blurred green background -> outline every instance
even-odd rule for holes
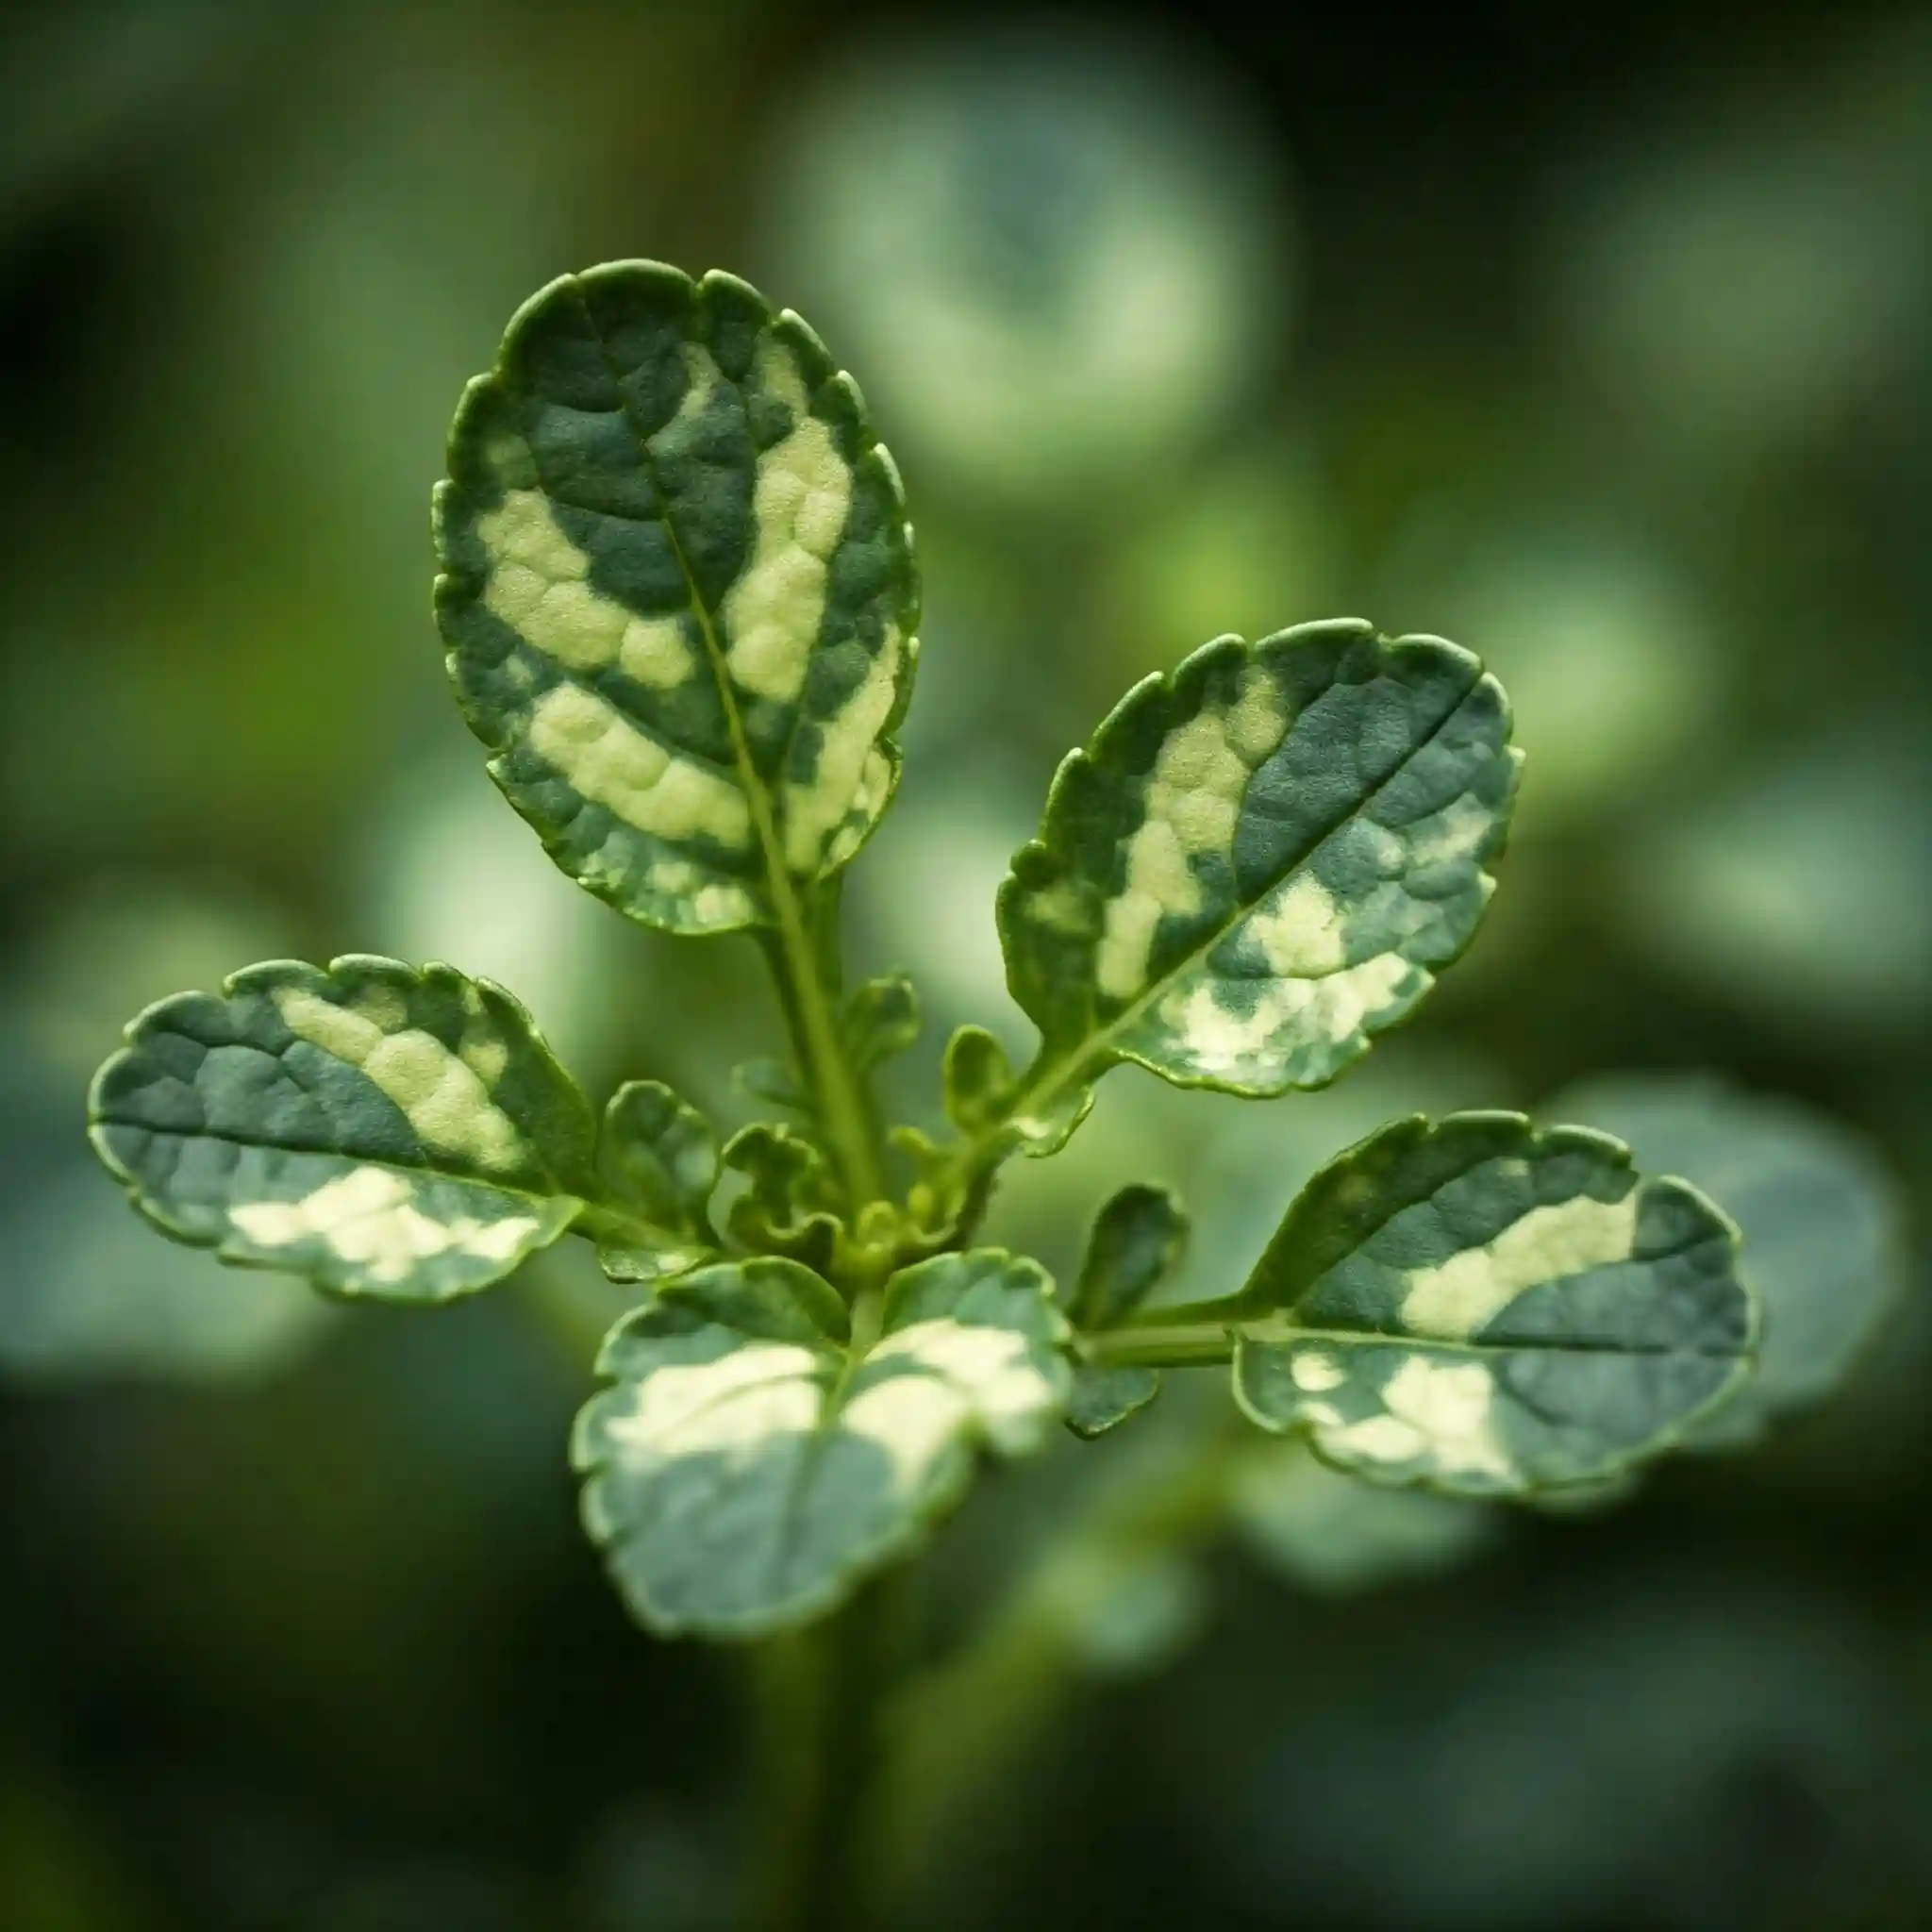
[[[733,268],[808,314],[863,384],[907,477],[926,569],[926,641],[902,798],[847,891],[858,960],[918,974],[929,1019],[902,1102],[924,1120],[943,1033],[971,1018],[1026,1043],[1002,983],[991,896],[1059,757],[1131,681],[1210,637],[1346,612],[1474,645],[1511,689],[1529,761],[1515,841],[1487,929],[1414,1025],[1329,1094],[1250,1108],[1119,1074],[1064,1159],[1013,1175],[991,1225],[1064,1272],[1098,1200],[1129,1178],[1179,1184],[1200,1224],[1188,1287],[1224,1291],[1312,1166],[1394,1110],[1537,1103],[1585,1076],[1693,1069],[1817,1109],[1901,1191],[1905,1291],[1837,1399],[1750,1454],[1672,1463],[1615,1508],[1513,1517],[1357,1490],[1220,1423],[1221,1395],[1182,1386],[1118,1441],[989,1478],[940,1546],[924,1591],[936,1642],[987,1613],[988,1645],[914,1689],[905,1716],[906,1924],[1472,1928],[1932,1925],[1932,1339],[1920,1199],[1932,1166],[1926,968],[1932,946],[1932,14],[1873,5],[1248,8],[1225,0],[1128,16],[730,1],[452,8],[9,7],[0,18],[0,462],[8,475],[0,733],[0,1924],[8,1932],[701,1930],[729,1923],[754,1832],[746,1659],[638,1635],[578,1533],[563,1449],[595,1327],[624,1305],[578,1253],[448,1312],[343,1311],[152,1239],[92,1166],[80,1134],[83,1083],[139,1006],[259,958],[360,950],[447,958],[511,984],[600,1096],[623,1074],[664,1077],[735,1124],[729,1065],[779,1043],[750,947],[635,931],[570,887],[494,792],[447,695],[428,605],[427,503],[451,408],[519,300],[558,272],[628,254]],[[1857,1297],[1888,1267],[1882,1228],[1842,1268]]]

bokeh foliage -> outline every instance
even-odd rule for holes
[[[128,1010],[250,958],[356,949],[457,962],[512,984],[601,1094],[622,1074],[664,1079],[731,1124],[755,1110],[723,1070],[777,1043],[740,947],[674,948],[579,902],[494,796],[449,705],[426,601],[424,513],[452,397],[528,288],[606,256],[737,265],[841,344],[918,497],[928,619],[903,795],[849,894],[865,957],[918,974],[927,1026],[892,1076],[930,1092],[940,1041],[969,1020],[1021,1046],[989,908],[1058,758],[1128,682],[1208,639],[1350,608],[1475,645],[1513,694],[1527,764],[1506,891],[1428,1020],[1332,1091],[1239,1110],[1121,1070],[1060,1162],[1010,1174],[990,1230],[1073,1280],[1093,1208],[1129,1174],[1175,1186],[1196,1230],[1174,1291],[1228,1292],[1307,1174],[1392,1113],[1541,1101],[1587,1074],[1704,1069],[1841,1122],[1919,1199],[1926,1187],[1926,451],[1932,448],[1932,37],[1896,8],[1623,9],[1549,33],[1543,9],[1493,8],[1469,31],[1191,10],[1145,36],[1049,24],[892,37],[871,16],[741,0],[726,8],[472,8],[459,37],[427,16],[81,8],[8,16],[0,179],[6,325],[0,445],[15,474],[0,752],[0,882],[8,914],[0,1296],[10,1721],[0,1736],[0,1922],[80,1927],[717,1924],[739,1842],[745,1727],[724,1666],[636,1638],[576,1536],[557,1447],[586,1388],[584,1335],[546,1333],[528,1296],[352,1324],[149,1240],[87,1170],[74,1097]],[[1922,1511],[1926,1324],[1909,1291],[1838,1402],[1753,1455],[1682,1463],[1613,1509],[1524,1522],[1419,1496],[1348,1507],[1298,1447],[1221,1430],[1225,1391],[1178,1374],[1104,1464],[1067,1442],[1037,1487],[988,1483],[941,1551],[928,1607],[940,1633],[988,1608],[997,1639],[968,1675],[928,1683],[902,1840],[972,1847],[926,1920],[969,1925],[1063,1903],[1120,1924],[1319,1922],[1422,1926],[1911,1924],[1932,1913]],[[571,1256],[540,1256],[593,1335],[626,1301]],[[991,1735],[1016,1705],[1036,1717],[1017,1760]],[[1925,1279],[1922,1231],[1893,1238],[1909,1290]],[[1387,1857],[1388,1804],[1409,1819],[1407,1857]],[[1376,1672],[1308,1670],[1342,1643]]]

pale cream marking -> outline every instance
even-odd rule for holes
[[[498,1263],[508,1262],[541,1224],[533,1216],[508,1216],[490,1222],[467,1215],[442,1222],[424,1214],[413,1205],[415,1191],[404,1175],[365,1165],[329,1181],[297,1203],[249,1203],[230,1209],[232,1222],[250,1240],[266,1248],[287,1247],[313,1238],[321,1240],[342,1260],[364,1270],[375,1284],[392,1284],[405,1278],[421,1264],[456,1252]]]
[[[719,366],[708,348],[697,342],[687,341],[681,344],[681,354],[687,373],[687,388],[676,413],[676,420],[690,421],[704,413],[723,377]]]
[[[1190,856],[1230,848],[1250,768],[1232,743],[1229,715],[1208,710],[1171,732],[1161,745],[1142,800],[1143,820],[1126,843],[1125,880],[1121,893],[1108,904],[1094,967],[1098,991],[1112,999],[1130,999],[1145,985],[1153,939],[1163,915],[1191,916],[1202,909],[1201,889],[1189,863]],[[1255,728],[1251,718],[1241,728],[1252,740]]]
[[[1484,1246],[1463,1250],[1439,1265],[1407,1271],[1400,1318],[1411,1333],[1465,1341],[1522,1293],[1539,1285],[1630,1258],[1635,1243],[1638,1197],[1634,1188],[1619,1202],[1605,1202],[1585,1196],[1531,1209]]]
[[[631,618],[618,648],[618,667],[635,681],[652,689],[670,690],[680,688],[697,673],[697,658],[689,641],[683,619],[674,616],[652,619]]]
[[[647,874],[648,882],[654,890],[669,894],[682,893],[694,891],[699,887],[702,875],[694,865],[683,858],[667,858],[655,860],[650,864]]]
[[[475,1071],[425,1031],[411,1030],[386,1037],[362,1063],[363,1074],[400,1107],[422,1140],[433,1150],[475,1161],[487,1169],[514,1170],[524,1155],[524,1140],[515,1126],[490,1098],[488,1089]]]
[[[583,795],[638,830],[675,841],[702,832],[726,845],[742,846],[749,837],[749,812],[742,792],[725,779],[669,752],[632,726],[605,699],[577,686],[559,685],[547,691],[532,709],[529,731],[530,745]]]
[[[511,482],[528,474],[532,466],[526,441],[515,431],[499,428],[491,432],[484,445],[483,459],[488,474],[499,483]]]
[[[1090,917],[1084,897],[1071,882],[1062,881],[1036,892],[1027,903],[1027,916],[1036,924],[1049,930],[1072,937],[1084,937],[1090,929]]]
[[[1384,1411],[1350,1424],[1331,1402],[1312,1401],[1300,1405],[1300,1416],[1316,1427],[1322,1446],[1330,1453],[1389,1466],[1430,1460],[1445,1474],[1481,1474],[1507,1479],[1512,1472],[1508,1457],[1494,1435],[1491,1420],[1494,1380],[1483,1365],[1436,1367],[1420,1357],[1411,1357],[1399,1368],[1383,1391]]]
[[[1302,871],[1262,903],[1251,917],[1246,929],[1259,947],[1273,973],[1284,979],[1314,978],[1336,973],[1347,964],[1347,924],[1341,903],[1310,872]]]
[[[616,661],[627,675],[655,689],[675,689],[696,673],[696,660],[677,616],[642,618],[595,591],[587,580],[591,559],[558,525],[550,502],[540,490],[509,491],[500,505],[478,519],[478,534],[492,560],[484,605],[538,650],[575,672],[591,672]]]
[[[300,987],[278,987],[271,996],[286,1025],[299,1038],[340,1059],[359,1067],[385,1037],[383,1030],[375,1021]]]
[[[820,873],[827,873],[844,863],[858,850],[891,796],[895,772],[893,760],[875,744],[866,754],[863,770],[841,824],[825,847]]]
[[[901,1375],[883,1379],[857,1392],[844,1406],[838,1421],[841,1429],[875,1444],[888,1457],[900,1493],[916,1493],[928,1480],[934,1467],[950,1451],[959,1453],[958,1437],[972,1410],[963,1391],[946,1380],[918,1375]]]
[[[1403,837],[1407,846],[1407,864],[1414,869],[1472,859],[1493,824],[1494,813],[1466,792],[1435,814],[1404,828]]]
[[[1252,665],[1247,673],[1241,696],[1227,715],[1228,743],[1251,769],[1279,749],[1291,722],[1272,679]]]
[[[1321,1043],[1340,1046],[1356,1037],[1367,1018],[1391,1007],[1407,988],[1416,971],[1397,954],[1385,954],[1322,979],[1279,979],[1259,993],[1252,1010],[1244,1016],[1230,1011],[1217,999],[1214,981],[1200,978],[1168,995],[1158,1007],[1160,1021],[1182,1041],[1194,1067],[1208,1074],[1238,1074],[1258,1054],[1280,1059],[1296,1047]]]
[[[805,416],[809,408],[809,399],[794,350],[768,331],[760,340],[757,359],[757,377],[760,387],[786,406],[796,419]]]
[[[889,1361],[907,1356],[967,1391],[976,1410],[988,1419],[1033,1411],[1051,1399],[1052,1390],[1031,1355],[1026,1338],[1010,1328],[938,1317],[916,1323],[883,1338],[873,1349],[868,1361]]]
[[[509,1049],[505,1041],[481,1028],[468,1028],[459,1045],[459,1057],[486,1088],[493,1090],[508,1069]]]
[[[709,927],[735,925],[750,923],[757,915],[757,905],[745,888],[735,884],[711,883],[702,887],[690,896],[693,915],[699,926]]]
[[[824,859],[826,840],[839,829],[865,775],[870,757],[895,700],[903,648],[897,625],[889,625],[866,676],[835,715],[824,724],[815,770],[808,783],[787,782],[784,800],[784,840],[787,866],[799,875],[816,874]]]
[[[632,1463],[668,1460],[710,1448],[755,1451],[768,1446],[775,1436],[809,1431],[817,1425],[825,1395],[819,1379],[828,1359],[803,1345],[757,1342],[702,1363],[672,1364],[654,1368],[625,1390],[629,1407],[605,1424],[605,1436]]]
[[[514,1124],[491,1101],[483,1079],[430,1034],[418,1028],[390,1034],[365,1014],[341,1008],[304,988],[283,987],[272,995],[284,1022],[296,1036],[358,1069],[401,1109],[423,1142],[434,1151],[468,1159],[492,1170],[510,1170],[521,1164],[525,1145]]]
[[[1420,1357],[1411,1357],[1396,1371],[1381,1393],[1391,1418],[1407,1426],[1438,1466],[1450,1474],[1477,1474],[1506,1478],[1512,1473],[1509,1458],[1493,1434],[1491,1414],[1494,1382],[1489,1369],[1478,1363],[1438,1367]],[[1363,1454],[1374,1456],[1374,1450],[1349,1441],[1352,1432],[1346,1427],[1328,1438],[1333,1447],[1361,1446]]]
[[[749,562],[724,600],[723,614],[729,641],[725,658],[733,681],[755,695],[789,705],[798,697],[824,614],[829,561],[844,527],[852,492],[852,471],[836,447],[830,425],[799,410],[791,432],[758,457],[753,503],[753,550]],[[791,355],[781,344],[768,341],[761,363],[765,378]],[[803,391],[794,370],[793,386]]]
[[[873,1350],[866,1365],[907,1359],[922,1373],[884,1376],[862,1387],[841,1413],[841,1425],[877,1443],[891,1457],[906,1487],[915,1487],[970,1417],[976,1421],[993,1447],[1006,1454],[1021,1454],[1036,1445],[1061,1394],[1031,1357],[1025,1338],[1012,1330],[941,1317],[917,1323],[884,1338]]]
[[[367,986],[358,993],[353,1003],[353,1009],[386,1033],[398,1031],[407,1025],[408,1017],[408,999],[401,989],[380,983]]]
[[[1341,1386],[1345,1380],[1345,1374],[1332,1357],[1320,1351],[1304,1349],[1295,1353],[1291,1365],[1291,1375],[1296,1389],[1307,1393],[1324,1393]]]
[[[1323,1429],[1324,1444],[1332,1451],[1384,1464],[1410,1462],[1422,1457],[1428,1446],[1424,1433],[1411,1423],[1387,1414],[1378,1414],[1352,1424],[1329,1423]]]

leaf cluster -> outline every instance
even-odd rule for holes
[[[605,1274],[638,1298],[606,1341],[574,1441],[588,1527],[637,1616],[658,1631],[752,1637],[823,1612],[918,1543],[988,1456],[1032,1452],[1059,1420],[1089,1440],[1127,1422],[1179,1367],[1223,1364],[1241,1411],[1360,1477],[1489,1498],[1589,1492],[1680,1442],[1750,1379],[1759,1317],[1730,1221],[1688,1181],[1639,1175],[1622,1141],[1500,1112],[1398,1121],[1339,1157],[1297,1194],[1244,1283],[1202,1303],[1164,1301],[1188,1223],[1165,1191],[1130,1184],[1105,1205],[1071,1287],[979,1236],[1002,1165],[1062,1148],[1115,1065],[1255,1099],[1325,1086],[1414,1010],[1475,934],[1492,891],[1519,774],[1507,698],[1470,651],[1343,619],[1212,642],[1132,690],[1053,778],[1038,836],[1016,854],[995,908],[1013,995],[1040,1035],[1024,1066],[976,1025],[950,1040],[932,1121],[885,1122],[874,1076],[918,1035],[918,999],[903,974],[843,988],[838,883],[892,801],[918,648],[919,583],[901,480],[852,383],[804,323],[733,277],[625,261],[553,282],[513,318],[495,366],[465,390],[435,502],[436,609],[458,701],[505,796],[575,881],[637,923],[690,937],[746,931],[769,959],[791,1052],[741,1073],[745,1090],[781,1111],[728,1138],[665,1085],[630,1080],[595,1110],[509,992],[450,968],[349,955],[324,968],[275,960],[147,1009],[94,1083],[91,1130],[101,1157],[160,1231],[242,1265],[292,1270],[335,1295],[431,1303],[486,1289],[566,1233],[590,1240]]]

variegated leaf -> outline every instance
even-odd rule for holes
[[[391,959],[351,955],[323,970],[297,961],[268,961],[232,976],[221,994],[183,993],[147,1009],[128,1029],[128,1045],[99,1071],[91,1098],[92,1139],[102,1158],[162,1231],[238,1263],[286,1269],[340,1292],[433,1302],[487,1286],[561,1233],[599,1191],[593,1158],[595,1126],[586,1103],[508,993],[438,964],[416,970]]]
[[[437,608],[464,716],[492,753],[491,774],[566,873],[637,920],[685,933],[786,923],[799,890],[842,867],[876,824],[895,788],[899,758],[891,737],[908,703],[916,647],[917,580],[899,475],[871,430],[858,392],[805,324],[731,276],[713,273],[696,283],[665,264],[631,260],[560,278],[512,318],[495,369],[468,387],[450,437],[450,476],[436,492]]]
[[[1742,1092],[1708,1075],[1656,1074],[1606,1077],[1566,1091],[1552,1108],[1625,1140],[1649,1170],[1677,1175],[1721,1199],[1743,1233],[1742,1270],[1762,1302],[1762,1333],[1755,1372],[1737,1396],[1697,1424],[1692,1446],[1724,1447],[1754,1441],[1777,1420],[1816,1407],[1843,1380],[1900,1294],[1905,1272],[1899,1189],[1874,1151],[1844,1127],[1791,1100]]]
[[[695,1266],[716,1249],[707,1208],[719,1177],[720,1158],[716,1135],[705,1117],[659,1081],[630,1081],[619,1089],[607,1107],[599,1144],[600,1164],[625,1200],[635,1207],[658,1238],[647,1242],[605,1242],[599,1248],[599,1262],[611,1279],[630,1283],[654,1281]]]
[[[1010,1456],[1037,1449],[1065,1399],[1064,1324],[1052,1303],[1051,1283],[1038,1265],[991,1250],[941,1256],[902,1272],[887,1285],[878,1339],[855,1351],[845,1305],[828,1284],[800,1263],[771,1257],[706,1267],[667,1285],[609,1335],[599,1364],[616,1385],[593,1398],[577,1419],[573,1459],[585,1474],[584,1519],[634,1613],[658,1633],[749,1639],[807,1620],[840,1602],[868,1574],[908,1551],[965,1490],[978,1448]]]
[[[1374,1035],[1406,1016],[1469,941],[1492,889],[1485,865],[1502,847],[1517,771],[1506,698],[1472,654],[1437,638],[1385,639],[1357,620],[1304,625],[1252,644],[1224,637],[1129,692],[1087,747],[1069,756],[1053,784],[1040,839],[1019,851],[999,900],[1010,990],[1044,1036],[1028,1097],[1070,1092],[1115,1060],[1134,1060],[1173,1081],[1259,1095],[1326,1084],[1366,1050]]]
[[[1128,1318],[1179,1262],[1188,1236],[1188,1217],[1166,1190],[1139,1184],[1123,1189],[1107,1202],[1096,1218],[1068,1311],[1076,1329],[1084,1333],[1102,1331]],[[1078,1362],[1067,1416],[1068,1427],[1085,1440],[1100,1436],[1151,1403],[1160,1391],[1160,1374],[1154,1367]]]
[[[1741,1379],[1754,1340],[1754,1305],[1736,1270],[1736,1230],[1704,1196],[1678,1180],[1640,1180],[1622,1143],[1583,1128],[1537,1129],[1520,1114],[1470,1113],[1393,1124],[1329,1165],[1303,1190],[1228,1315],[1236,1333],[1235,1391],[1241,1405],[1265,1427],[1306,1429],[1324,1460],[1387,1482],[1419,1481],[1467,1494],[1508,1494],[1599,1480],[1680,1441],[1692,1423]]]

